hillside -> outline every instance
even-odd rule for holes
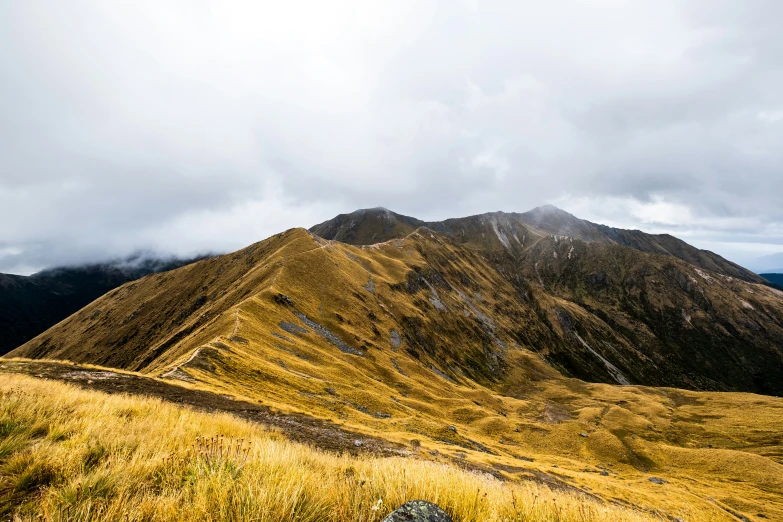
[[[456,239],[454,222],[449,233],[419,227],[405,237],[363,247],[323,239],[302,229],[289,230],[241,250],[121,285],[8,355],[14,357],[63,360],[135,372],[141,377],[260,406],[284,415],[306,415],[371,439],[410,448],[441,461],[486,469],[508,478],[553,482],[622,503],[675,515],[694,506],[728,520],[732,512],[781,518],[781,399],[738,393],[688,392],[681,388],[781,394],[781,350],[783,335],[783,294],[773,288],[696,267],[672,255],[653,254],[613,243],[550,235],[497,221],[499,234],[480,234],[483,217],[461,223],[464,238]],[[73,366],[59,378],[91,387],[118,382],[118,391],[128,391],[128,379],[104,369]],[[46,367],[6,357],[5,369],[47,377]],[[523,245],[513,256],[500,239]]]
[[[332,403],[329,410],[304,414],[257,400],[228,395],[225,386],[146,376],[99,367],[17,360],[0,360],[0,396],[5,401],[0,416],[1,473],[0,510],[25,514],[31,521],[42,511],[55,520],[107,520],[197,520],[238,519],[257,513],[261,520],[280,520],[299,506],[310,508],[297,514],[305,520],[378,520],[393,507],[412,498],[427,498],[444,506],[458,522],[494,520],[566,521],[671,520],[674,516],[692,522],[780,520],[783,515],[782,399],[762,396],[588,384],[573,380],[549,379],[537,382],[517,398],[495,394],[480,387],[452,387],[436,377],[410,379],[412,389],[394,394],[405,409],[386,419],[362,411],[349,395],[363,388],[366,398],[385,399],[389,388],[375,380],[375,387],[352,379],[323,381],[312,372],[309,378],[327,389],[299,394],[299,405]],[[205,458],[196,438],[213,438],[242,438],[242,447],[251,451],[245,466]],[[287,383],[256,379],[255,397],[273,397],[290,384],[298,387],[305,377],[291,377]],[[306,443],[307,447],[284,442],[283,437]],[[79,392],[73,386],[102,392]],[[381,498],[380,513],[372,509]]]
[[[125,283],[147,275],[177,268],[204,257],[186,260],[172,259],[133,259],[133,265],[127,261],[53,268],[28,276],[0,274],[0,356],[19,346],[80,309],[107,292]]]
[[[298,228],[229,255],[217,257],[121,286],[11,353],[15,356],[64,359],[148,372],[166,368],[200,346],[211,354],[210,342],[236,328],[240,338],[293,350],[301,343],[331,344],[363,361],[372,360],[373,350],[391,346],[401,351],[400,361],[408,359],[435,369],[456,382],[467,380],[500,386],[522,361],[541,375],[559,372],[590,381],[783,394],[781,340],[783,336],[783,297],[774,289],[703,271],[672,257],[646,254],[624,247],[548,237],[539,240],[520,257],[510,278],[509,265],[423,228],[403,239],[363,248],[323,240]],[[251,335],[242,334],[245,314],[253,326]],[[378,370],[368,361],[365,370],[370,374]]]
[[[257,424],[219,413],[200,413],[148,397],[111,396],[55,382],[7,374],[0,383],[4,406],[0,414],[1,474],[0,518],[17,520],[168,521],[252,520],[269,522],[287,520],[310,522],[381,521],[388,513],[411,498],[428,499],[442,505],[457,522],[498,522],[510,520],[549,520],[591,522],[652,522],[660,519],[656,515],[626,506],[606,504],[575,490],[554,489],[529,481],[511,483],[427,459],[418,452],[407,450],[408,458],[383,458],[365,451],[361,457],[346,453],[340,456],[305,445],[288,442]],[[691,510],[693,522],[714,520],[720,509]]]

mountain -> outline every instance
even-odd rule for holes
[[[374,208],[358,210],[349,214],[341,214],[332,219],[312,227],[309,231],[323,238],[356,245],[364,245],[383,242],[391,239],[404,237],[417,229],[428,224],[412,217],[400,215],[384,208]]]
[[[12,352],[14,356],[64,359],[146,372],[165,371],[187,354],[219,354],[210,344],[249,314],[253,336],[236,334],[250,342],[296,349],[304,330],[350,354],[364,357],[376,347],[398,344],[408,360],[434,368],[456,382],[463,380],[505,386],[522,360],[539,375],[553,372],[594,382],[628,383],[710,390],[731,390],[783,395],[783,294],[773,288],[691,265],[672,254],[652,254],[602,238],[602,229],[558,212],[556,222],[542,223],[536,211],[510,218],[494,214],[434,224],[441,232],[422,227],[402,238],[362,247],[327,240],[298,228],[234,253],[205,260],[170,272],[152,275],[118,288]],[[342,220],[337,233],[368,237],[388,215],[393,229],[413,225],[391,213],[370,211],[367,222]],[[598,238],[591,241],[560,235],[546,235],[542,230],[559,230]],[[700,258],[732,270],[734,265],[705,255]],[[638,240],[637,244],[657,245],[655,236]]]
[[[531,244],[547,236],[563,236],[591,243],[626,246],[642,252],[675,257],[700,268],[755,283],[764,282],[758,275],[709,251],[698,249],[668,234],[649,234],[636,230],[618,229],[580,219],[551,205],[546,205],[521,214],[497,212],[436,222],[425,222],[381,208],[359,210],[350,214],[344,214],[310,228],[310,232],[324,238],[356,245],[367,245],[404,237],[421,226],[449,235],[456,241],[486,250],[505,250],[514,255],[520,255]]]
[[[107,292],[125,283],[147,275],[177,268],[203,258],[203,256],[189,260],[152,258],[136,255],[126,259],[105,263],[61,267],[45,270],[30,276],[0,274],[0,355],[4,354],[34,337]]]
[[[405,235],[365,246],[325,239],[303,229],[292,229],[245,248],[120,285],[0,359],[0,373],[20,373],[114,393],[143,394],[205,410],[265,419],[283,434],[294,432],[316,447],[350,452],[380,446],[394,449],[396,455],[453,464],[509,480],[534,480],[674,519],[697,505],[703,520],[776,519],[783,515],[783,456],[780,445],[782,398],[741,393],[707,393],[682,389],[783,395],[783,293],[766,285],[696,266],[671,253],[651,253],[604,238],[603,229],[565,215],[551,222],[493,214],[416,227]],[[368,211],[369,220],[342,217],[334,234],[380,239],[419,224],[384,211]],[[342,459],[340,474],[327,480],[371,481]],[[133,407],[118,414],[129,422],[153,420]],[[651,249],[665,240],[638,236],[637,243]],[[732,269],[732,264],[707,256],[696,258]],[[547,233],[567,230],[578,237]],[[169,428],[157,427],[156,441]],[[176,431],[180,446],[190,444]]]
[[[775,254],[768,255],[757,258],[750,262],[749,265],[756,273],[783,273],[783,252]]]
[[[765,273],[759,275],[778,287],[783,287],[783,270],[780,270],[780,272],[774,273]]]

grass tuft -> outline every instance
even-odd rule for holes
[[[207,415],[151,399],[108,395],[32,378],[12,375],[0,383],[3,400],[0,421],[6,428],[0,441],[7,449],[0,461],[0,518],[24,521],[148,521],[273,521],[378,522],[401,503],[418,498],[438,503],[459,522],[478,521],[646,522],[662,518],[647,512],[606,504],[579,494],[551,490],[539,484],[501,482],[488,475],[465,471],[443,464],[402,457],[386,458],[341,456],[292,443],[260,427],[223,414]],[[71,434],[68,438],[34,439],[26,426],[49,424]],[[208,432],[224,434],[220,436],[202,436]]]

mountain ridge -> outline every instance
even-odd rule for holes
[[[98,263],[54,267],[26,276],[0,273],[0,355],[4,354],[26,342],[114,288],[153,273],[165,272],[211,256],[202,255],[187,259],[150,257],[137,254],[124,259]]]
[[[527,239],[528,234],[535,240],[550,235],[574,237],[590,242],[601,242],[620,245],[646,252],[673,256],[702,268],[757,283],[764,282],[758,275],[710,251],[698,249],[669,234],[650,234],[637,230],[626,230],[593,223],[576,217],[552,205],[544,205],[523,213],[508,213],[499,211],[440,221],[427,222],[408,216],[401,215],[382,207],[359,210],[349,214],[343,214],[311,227],[309,231],[326,239],[335,240],[357,245],[364,245],[401,238],[421,226],[479,245],[483,248],[502,246],[515,256],[519,256],[529,243]],[[493,232],[498,241],[485,239],[488,231]],[[477,239],[483,233],[484,239]]]
[[[700,269],[671,255],[651,254],[615,244],[606,244],[559,236],[540,237],[517,258],[511,258],[505,248],[482,250],[451,236],[421,226],[403,238],[361,247],[324,239],[304,229],[292,229],[241,250],[125,284],[11,353],[15,356],[66,359],[140,371],[157,371],[240,326],[245,301],[258,314],[280,317],[277,321],[323,334],[326,343],[347,353],[364,354],[393,331],[413,361],[425,362],[457,382],[464,376],[486,385],[511,367],[509,346],[522,347],[529,370],[546,374],[539,358],[563,374],[589,381],[674,386],[692,389],[753,391],[783,395],[781,341],[783,337],[782,295],[774,289]],[[253,335],[259,340],[279,327],[265,318]],[[377,318],[392,313],[384,335]],[[280,309],[289,297],[296,306]]]
[[[404,237],[359,246],[327,239],[301,228],[288,230],[237,251],[122,284],[2,358],[0,369],[46,377],[46,366],[69,382],[110,386],[119,393],[138,380],[168,383],[175,403],[189,390],[202,390],[238,403],[259,404],[270,411],[322,419],[361,438],[341,442],[350,447],[379,437],[423,458],[480,466],[510,480],[551,475],[573,487],[582,486],[603,499],[662,509],[672,519],[696,498],[710,510],[717,495],[736,513],[779,513],[781,455],[779,438],[783,388],[783,291],[701,268],[671,255],[645,252],[617,244],[542,233],[538,229],[498,215],[448,222],[443,233],[412,222],[394,232],[387,213],[372,212],[370,217],[391,235],[405,233]],[[373,237],[369,227],[353,237]],[[343,219],[345,235],[353,218]]]

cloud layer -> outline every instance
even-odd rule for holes
[[[523,211],[548,201],[587,219],[650,231],[667,231],[747,264],[755,256],[783,251],[783,88],[783,4],[774,0],[519,2],[255,2],[66,2],[5,2],[0,9],[0,189],[0,271],[27,272],[47,266],[123,255],[141,248],[182,255],[235,249],[292,226],[309,226],[340,212],[380,205],[427,220],[496,210]]]

